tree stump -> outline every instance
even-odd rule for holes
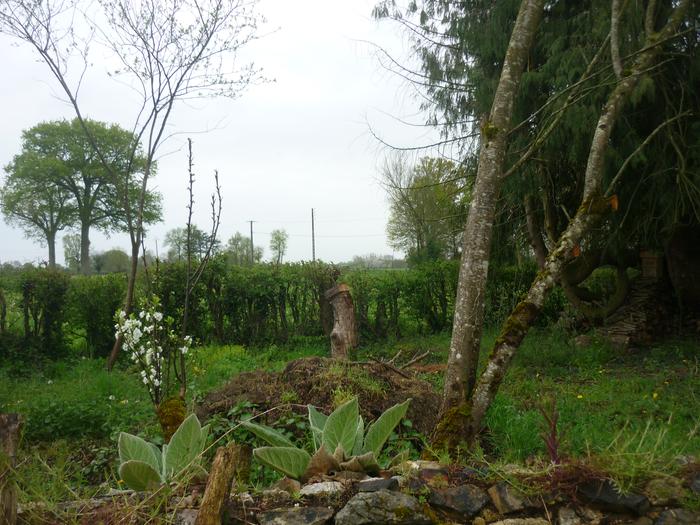
[[[218,448],[214,459],[202,502],[194,525],[220,525],[223,506],[227,497],[229,496],[230,488],[241,462],[239,458],[241,447],[235,443],[231,442],[227,446]]]
[[[349,286],[341,284],[332,288],[325,292],[325,298],[330,302],[333,309],[333,316],[334,322],[332,331],[330,335],[331,345],[331,356],[334,358],[347,360],[357,345],[358,341],[357,326],[354,308]]]
[[[0,414],[0,525],[15,525],[17,521],[17,493],[14,478],[14,468],[16,464],[16,456],[22,424],[22,420],[19,414]]]

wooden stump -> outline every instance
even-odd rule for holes
[[[229,495],[232,482],[243,462],[241,455],[241,446],[232,442],[226,446],[218,448],[214,459],[202,502],[194,525],[220,525],[223,508],[226,499]]]
[[[331,356],[335,358],[347,360],[357,345],[358,341],[357,327],[353,302],[350,292],[350,288],[346,284],[341,284],[325,292],[325,297],[332,304],[334,322],[332,331],[330,335],[331,345]]]
[[[0,525],[15,525],[17,521],[17,493],[14,481],[14,468],[16,464],[16,456],[22,423],[21,417],[17,414],[0,414]]]

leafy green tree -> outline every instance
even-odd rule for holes
[[[65,167],[56,159],[48,158],[28,152],[22,159],[16,157],[5,169],[8,174],[0,191],[0,207],[8,224],[19,226],[28,238],[34,238],[47,245],[49,254],[49,267],[54,268],[56,263],[56,237],[59,232],[73,225],[76,217],[76,208],[70,192],[56,182]]]
[[[81,267],[81,240],[79,234],[68,234],[63,237],[64,260],[67,267],[74,272],[78,272]]]
[[[187,227],[178,227],[170,230],[166,233],[165,240],[165,246],[169,248],[167,255],[167,260],[172,262],[186,260],[187,256]],[[191,226],[191,250],[193,258],[200,259],[205,255],[209,245],[210,239],[210,235],[195,225]],[[212,250],[214,254],[220,250],[220,241],[216,238]]]
[[[286,252],[287,247],[288,235],[284,229],[276,229],[271,232],[270,247],[272,254],[272,258],[276,265],[280,265]]]
[[[130,259],[128,254],[121,249],[115,248],[92,256],[92,266],[96,274],[124,273],[128,272],[130,264]]]
[[[390,245],[406,253],[408,261],[413,264],[443,258],[457,258],[461,250],[461,239],[468,195],[467,171],[450,161],[437,158],[422,158],[416,165],[410,166],[405,158],[399,155],[387,162],[382,170],[383,181],[390,203],[390,216],[387,227],[387,232]]]
[[[84,122],[101,151],[110,164],[110,170],[106,169],[102,161],[97,155],[78,120],[69,121],[64,120],[41,123],[24,132],[22,150],[8,167],[13,179],[21,181],[29,188],[44,184],[61,189],[61,195],[70,196],[68,200],[80,232],[81,243],[80,270],[86,274],[90,272],[90,232],[93,227],[106,233],[127,230],[127,209],[140,192],[141,178],[136,174],[129,175],[129,149],[135,139],[133,135],[117,126],[90,120]],[[144,210],[144,223],[152,223],[161,219],[160,196],[152,191],[147,194]],[[139,156],[134,159],[132,168],[144,165],[144,159]]]
[[[251,265],[251,252],[250,239],[243,236],[240,232],[236,232],[227,242],[224,252],[228,263],[232,265],[241,266]],[[263,248],[258,246],[254,246],[253,261],[257,263],[261,262],[264,254]]]

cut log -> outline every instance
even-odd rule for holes
[[[16,464],[16,456],[22,424],[22,420],[19,414],[0,414],[0,524],[5,525],[15,525],[17,521],[17,492],[14,480],[14,468]]]
[[[331,357],[346,360],[350,357],[358,342],[357,326],[352,298],[350,293],[350,289],[346,284],[341,284],[332,288],[325,292],[325,298],[332,304],[334,322],[332,331],[330,335],[331,345]]]
[[[224,503],[230,492],[230,488],[235,475],[236,475],[237,458],[240,448],[237,444],[232,442],[226,446],[218,448],[214,459],[201,505],[196,518],[195,525],[221,525],[222,512]]]

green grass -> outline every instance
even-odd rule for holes
[[[546,459],[546,449],[541,434],[544,422],[539,408],[555,399],[559,415],[560,454],[585,460],[606,470],[625,487],[657,470],[673,471],[678,455],[699,455],[700,399],[700,360],[696,341],[671,341],[634,352],[617,351],[597,341],[587,348],[576,348],[563,333],[552,330],[534,330],[524,341],[488,415],[488,431],[483,451],[492,462],[521,462],[534,458]],[[103,360],[80,359],[53,363],[19,378],[0,367],[0,411],[24,413],[26,421],[20,477],[25,501],[43,490],[57,500],[70,496],[71,491],[83,494],[102,480],[113,484],[115,437],[122,430],[138,433],[152,440],[157,438],[158,426],[146,392],[133,371],[125,368],[106,373]],[[281,370],[289,360],[312,355],[328,355],[325,338],[294,338],[287,346],[247,349],[237,346],[210,346],[197,349],[190,364],[188,389],[191,404],[239,372],[257,369]],[[450,340],[446,333],[364,346],[358,356],[391,356],[402,349],[401,362],[428,349],[432,354],[422,364],[445,363]],[[495,337],[495,332],[486,332],[483,345],[486,354]],[[425,374],[439,390],[442,384],[441,374]],[[361,378],[371,386],[371,378]]]

